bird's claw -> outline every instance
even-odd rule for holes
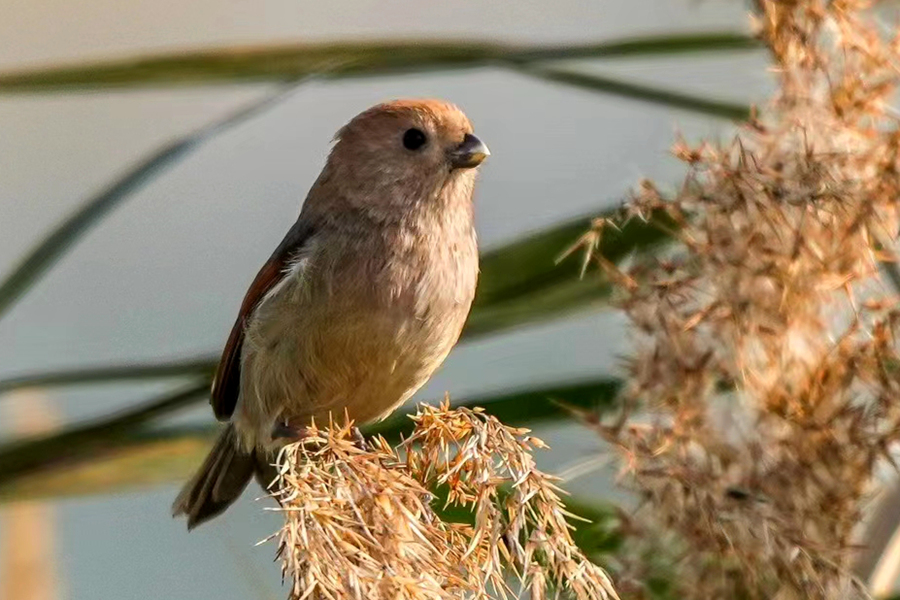
[[[308,427],[294,425],[289,422],[277,422],[273,427],[271,433],[272,440],[282,440],[301,441],[307,437],[309,432]],[[351,438],[355,445],[363,451],[368,451],[369,447],[366,438],[358,427],[354,426],[350,429]]]
[[[296,441],[300,441],[307,437],[308,433],[308,428],[304,426],[300,426],[294,425],[288,422],[277,422],[272,429],[271,435],[273,439],[284,439]]]
[[[359,428],[354,425],[351,429],[351,435],[354,442],[357,447],[364,451],[368,451],[368,444],[366,439]]]

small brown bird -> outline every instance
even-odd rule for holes
[[[456,106],[437,100],[400,100],[375,106],[355,117],[339,131],[325,166],[309,193],[297,220],[251,284],[223,352],[212,389],[211,403],[217,419],[230,421],[195,476],[187,483],[173,504],[174,515],[187,515],[189,529],[220,514],[238,497],[254,474],[263,486],[271,482],[273,456],[289,431],[299,435],[312,419],[319,425],[348,418],[360,424],[383,418],[414,394],[441,364],[458,339],[472,303],[479,271],[472,201],[476,167],[489,155],[488,147],[473,135],[470,122]]]

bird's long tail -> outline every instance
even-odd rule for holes
[[[173,516],[186,515],[189,530],[219,515],[237,500],[254,474],[264,487],[270,483],[273,469],[256,457],[255,452],[247,453],[239,448],[233,425],[229,424],[219,436],[205,460],[194,476],[185,485],[174,502],[172,508]]]

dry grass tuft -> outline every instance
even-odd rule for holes
[[[849,573],[857,527],[879,463],[891,460],[890,452],[900,437],[900,363],[895,340],[900,317],[897,300],[882,284],[878,271],[883,261],[893,261],[898,225],[900,127],[892,106],[900,79],[897,29],[881,28],[868,11],[869,2],[846,0],[759,0],[755,25],[772,58],[780,92],[729,144],[677,145],[674,152],[690,166],[684,185],[669,198],[645,181],[628,208],[631,218],[663,213],[675,223],[676,248],[667,259],[612,274],[623,283],[621,304],[633,323],[638,346],[629,363],[630,382],[620,420],[596,426],[623,456],[623,482],[646,501],[636,521],[644,524],[644,542],[675,534],[669,547],[677,572],[677,598],[849,598],[866,595]],[[626,597],[644,597],[647,589],[623,567],[618,585]]]
[[[286,522],[279,536],[284,572],[292,582],[291,598],[366,599],[404,599],[509,598],[517,587],[530,590],[534,600],[561,593],[583,600],[617,598],[608,578],[600,568],[587,561],[574,544],[554,479],[536,469],[531,450],[544,445],[525,430],[511,428],[477,410],[451,409],[446,404],[438,408],[422,406],[415,417],[415,433],[396,450],[380,437],[360,448],[347,428],[311,429],[306,440],[286,447],[279,458],[281,468],[277,494]],[[431,489],[446,492],[446,507],[468,507],[474,515],[474,523],[448,521],[434,510]]]

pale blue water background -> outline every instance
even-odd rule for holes
[[[503,71],[486,69],[472,72],[309,84],[275,109],[214,140],[128,201],[58,265],[0,324],[0,377],[35,369],[189,355],[218,349],[226,336],[246,285],[295,217],[298,206],[322,164],[332,133],[350,117],[375,102],[399,96],[439,96],[462,105],[494,153],[483,171],[477,197],[477,221],[485,249],[573,215],[600,210],[621,197],[641,176],[676,185],[683,170],[666,152],[676,133],[730,135],[729,124],[683,112],[543,83]],[[190,47],[355,37],[464,36],[526,42],[611,39],[658,32],[747,29],[743,3],[732,1],[619,0],[486,2],[368,1],[333,2],[225,0],[84,0],[80,2],[3,0],[0,21],[0,69]],[[88,196],[157,145],[225,113],[269,89],[262,85],[128,92],[0,96],[0,274],[5,273],[32,242]],[[279,523],[248,495],[227,516],[189,535],[168,515],[175,485],[153,490],[61,501],[59,559],[66,598],[75,600],[164,598],[228,600],[282,598],[272,546],[252,547]],[[417,399],[423,400],[558,381],[574,380],[614,371],[626,331],[615,313],[568,318],[460,347]],[[592,70],[737,101],[762,98],[770,85],[762,53],[726,53],[716,56],[649,61],[625,60],[592,63]],[[157,392],[160,386],[132,386],[54,394],[53,398],[69,419],[103,414]],[[554,447],[541,461],[548,470],[561,469],[600,451],[594,436],[569,425],[537,431]],[[593,474],[572,483],[572,489],[609,494],[608,478]],[[212,422],[205,406],[190,413],[191,421]]]

